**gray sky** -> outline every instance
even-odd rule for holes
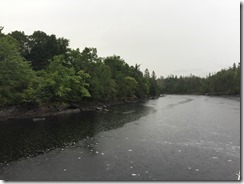
[[[192,74],[205,77],[210,72],[216,72],[223,68],[227,68],[235,62],[240,62],[240,1],[234,0],[1,0],[0,11],[0,26],[4,26],[4,33],[8,33],[16,30],[23,31],[28,35],[37,30],[69,39],[71,48],[80,48],[81,51],[86,47],[95,47],[98,51],[98,55],[102,57],[114,55],[119,55],[130,65],[141,64],[141,72],[148,68],[150,72],[155,71],[158,77],[163,76],[165,77],[170,74],[179,75],[187,75]]]

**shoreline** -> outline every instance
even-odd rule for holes
[[[147,100],[153,99],[161,97],[161,96],[157,97],[152,97],[141,99],[135,99],[105,102],[97,101],[85,101],[79,104],[57,103],[47,104],[43,104],[38,106],[30,105],[13,105],[0,108],[0,122],[3,121],[13,120],[16,119],[33,118],[33,121],[38,121],[38,119],[45,119],[45,117],[54,116],[65,114],[69,114],[76,113],[91,111],[108,111],[107,107],[108,108],[113,106],[120,105],[128,103],[133,103],[144,102]],[[209,95],[199,94],[164,94],[167,95],[196,95],[214,97],[220,97],[227,98],[235,100],[238,99],[239,102],[240,98],[240,95],[213,95],[207,94]]]
[[[3,121],[13,120],[16,119],[33,118],[33,121],[38,121],[38,119],[43,120],[46,118],[44,117],[55,116],[65,114],[77,113],[91,111],[104,111],[102,110],[108,111],[107,107],[108,108],[116,105],[120,105],[128,103],[136,103],[144,101],[148,99],[138,99],[134,100],[113,101],[109,102],[100,102],[96,101],[86,102],[79,104],[63,104],[59,103],[51,104],[44,104],[39,106],[23,105],[15,105],[3,107],[0,111],[0,122]]]

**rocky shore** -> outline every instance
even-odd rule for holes
[[[87,102],[80,104],[63,104],[59,103],[51,104],[45,104],[38,106],[29,105],[17,106],[8,106],[0,108],[0,121],[4,121],[12,119],[29,118],[38,119],[42,119],[45,117],[49,116],[53,116],[63,114],[78,113],[82,111],[101,111],[103,110],[108,111],[108,108],[112,106],[126,103],[130,103],[142,101],[144,100],[124,100],[124,101],[102,102]]]

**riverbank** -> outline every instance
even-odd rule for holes
[[[0,109],[0,121],[4,121],[12,119],[31,118],[33,118],[33,120],[37,119],[42,119],[48,116],[53,116],[63,114],[78,113],[82,111],[108,111],[108,108],[112,106],[117,105],[128,103],[135,103],[144,101],[147,99],[134,99],[132,100],[114,101],[106,102],[102,102],[94,101],[86,102],[88,101],[78,104],[68,104],[62,103],[44,104],[37,106],[32,105],[12,106],[7,106]]]

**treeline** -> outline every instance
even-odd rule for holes
[[[114,101],[142,99],[158,95],[156,76],[154,72],[150,75],[148,69],[145,76],[140,70],[140,66],[136,64],[135,66],[129,66],[121,57],[116,55],[103,58],[99,57],[95,48],[85,48],[82,52],[78,49],[73,49],[69,48],[69,41],[64,38],[58,38],[54,35],[48,35],[41,31],[36,31],[31,35],[27,35],[23,32],[17,31],[7,34],[2,33],[3,26],[0,30],[0,103],[3,107],[4,105],[39,104],[58,102],[67,103],[79,103],[83,101]]]
[[[214,74],[209,74],[209,76],[205,78],[202,78],[192,75],[184,77],[181,76],[179,77],[173,75],[169,76],[166,78],[161,77],[160,79],[157,79],[157,81],[159,88],[160,93],[177,94],[196,94],[219,95],[240,95],[240,77],[241,79],[240,73],[241,75],[240,68],[240,64],[239,62],[237,67],[235,63],[234,63],[232,67],[230,67],[227,69],[223,69],[220,71]]]
[[[10,105],[33,104],[37,105],[47,103],[59,102],[64,103],[80,103],[84,101],[116,101],[142,99],[159,96],[161,94],[199,94],[222,95],[236,95],[240,94],[240,63],[228,69],[224,69],[216,73],[205,78],[196,77],[192,75],[184,77],[179,77],[171,75],[166,78],[161,77],[157,78],[155,72],[150,73],[148,69],[143,72],[140,71],[140,65],[130,66],[119,56],[116,55],[103,58],[98,56],[96,48],[85,48],[82,52],[78,49],[73,49],[69,47],[69,40],[64,38],[58,38],[54,35],[48,35],[41,31],[36,31],[31,35],[27,35],[23,32],[19,31],[15,31],[8,34],[2,33],[3,27],[0,27],[0,106]]]

